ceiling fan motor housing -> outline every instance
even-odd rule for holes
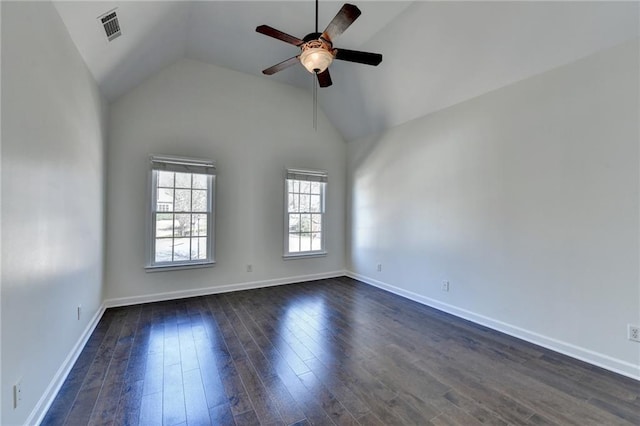
[[[320,37],[320,34],[313,33],[304,38],[305,43],[300,46],[302,51],[300,56],[300,60],[304,67],[310,72],[318,74],[326,70],[333,60],[335,58],[336,52],[331,43]],[[307,40],[310,36],[314,36],[314,38]]]

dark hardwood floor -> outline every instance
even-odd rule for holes
[[[485,424],[640,425],[640,383],[457,318],[347,278],[320,281],[112,309],[106,311],[45,418],[44,425],[112,424],[117,425],[259,425],[358,424],[367,425],[474,425]]]

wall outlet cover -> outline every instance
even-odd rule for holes
[[[19,403],[22,399],[22,387],[21,382],[17,382],[13,387],[13,407],[14,409],[18,407]]]
[[[640,342],[640,326],[629,324],[628,327],[628,339],[632,341],[639,342]]]

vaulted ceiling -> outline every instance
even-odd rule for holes
[[[483,2],[353,1],[362,11],[362,16],[334,43],[343,48],[383,53],[384,60],[378,67],[335,61],[331,66],[333,86],[320,90],[319,103],[346,141],[391,127],[567,63],[640,35],[639,2]],[[56,8],[105,97],[113,101],[164,67],[184,57],[205,62],[311,90],[312,77],[300,64],[272,76],[263,76],[261,70],[297,54],[295,47],[255,32],[255,26],[266,24],[298,37],[314,31],[314,1],[237,1],[104,1],[55,1]],[[115,8],[118,14],[123,35],[109,43],[97,17]],[[320,0],[319,26],[322,31],[343,3]]]

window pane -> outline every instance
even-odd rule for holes
[[[311,231],[314,232],[318,232],[322,231],[322,215],[318,214],[315,214],[311,216],[312,223],[311,226]]]
[[[306,181],[300,181],[300,192],[303,193],[310,193],[310,182]]]
[[[155,262],[168,262],[172,261],[172,238],[166,239],[156,239],[155,248]]]
[[[289,232],[300,232],[300,215],[298,214],[290,214],[289,217]]]
[[[192,212],[204,212],[208,211],[207,206],[207,190],[192,190]]]
[[[158,171],[157,174],[157,185],[160,187],[173,187],[174,181],[174,172]]]
[[[310,211],[313,212],[321,212],[321,199],[320,195],[311,195],[310,198]]]
[[[159,188],[157,191],[157,198],[156,211],[173,211],[173,189]]]
[[[320,188],[321,190],[321,183],[317,182],[311,182],[310,187],[311,191],[309,191],[313,194],[319,194],[321,193]]]
[[[173,240],[174,242],[173,246],[174,250],[174,261],[184,261],[190,259],[190,238],[177,238]]]
[[[302,212],[309,212],[310,210],[310,196],[306,194],[300,194],[299,211]]]
[[[193,188],[198,189],[207,189],[208,180],[208,176],[206,175],[198,174],[194,174],[192,175],[193,179]]]
[[[299,210],[299,206],[298,208],[299,202],[299,195],[297,194],[290,194],[289,197],[289,212],[298,212]]]
[[[191,190],[175,189],[175,211],[180,212],[187,212],[191,210]]]
[[[173,214],[156,214],[156,238],[165,237],[169,237],[173,236]]]
[[[189,236],[191,232],[191,214],[175,214],[174,232],[174,236],[179,237]]]
[[[300,251],[302,252],[311,250],[311,234],[309,233],[302,233],[304,234],[300,234]]]
[[[300,192],[300,181],[296,180],[293,180],[293,190],[291,191],[298,193],[296,192]]]
[[[321,250],[322,248],[321,234],[319,233],[313,233],[312,236],[312,244],[311,242],[312,247],[311,247],[313,251]]]
[[[192,217],[192,236],[207,236],[207,214],[193,214]]]
[[[292,253],[300,251],[299,247],[300,241],[299,234],[289,234],[289,252],[293,252]]]
[[[206,259],[207,247],[207,241],[206,237],[202,237],[198,238],[191,238],[191,260],[201,260]]]
[[[301,214],[300,217],[300,228],[301,232],[310,232],[311,230],[311,215],[309,214]]]
[[[193,176],[189,173],[175,173],[175,187],[178,188],[191,188],[191,176]]]

